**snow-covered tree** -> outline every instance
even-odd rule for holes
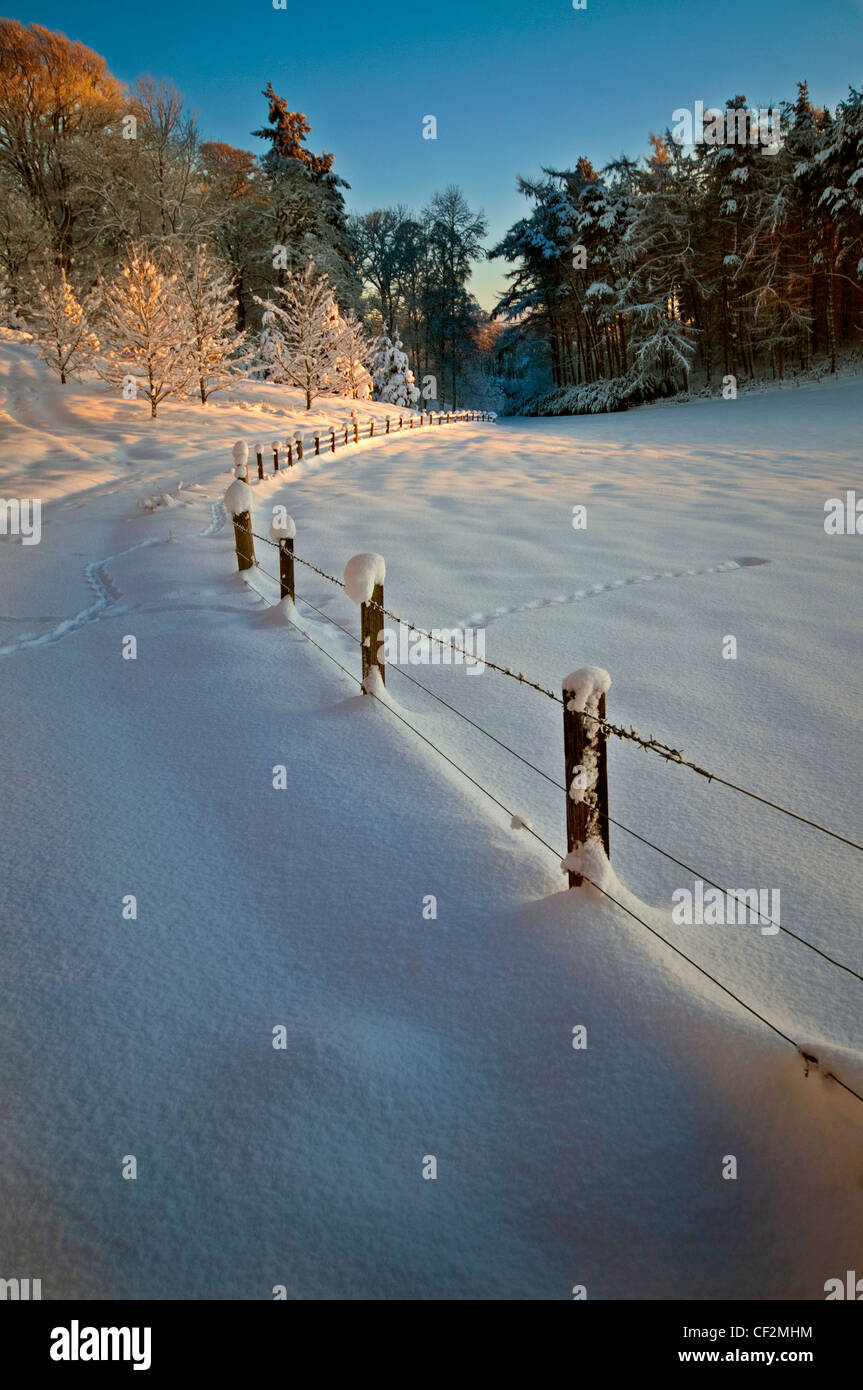
[[[345,318],[339,318],[338,355],[333,376],[334,387],[339,393],[357,400],[368,400],[372,394],[373,382],[369,367],[375,357],[376,345],[367,335],[364,324],[350,312]]]
[[[175,257],[177,284],[188,324],[187,344],[192,370],[192,380],[203,404],[217,390],[224,388],[237,379],[245,360],[240,357],[246,334],[236,329],[236,303],[233,282],[225,271],[215,260],[205,244],[198,242],[186,256]]]
[[[262,305],[262,325],[256,341],[255,360],[255,368],[263,379],[284,384],[288,379],[283,365],[286,355],[286,345],[284,335],[279,326],[277,307],[271,299],[256,301]]]
[[[77,376],[82,368],[93,359],[100,342],[90,326],[88,311],[80,302],[61,268],[47,284],[37,279],[35,283],[36,296],[26,315],[26,324],[38,341],[40,359],[59,375],[61,383],[65,385],[69,378]]]
[[[130,377],[151,405],[151,417],[156,418],[158,404],[169,395],[184,391],[192,376],[193,368],[189,350],[189,322],[184,299],[178,288],[176,276],[163,269],[147,246],[133,244],[128,250],[120,272],[112,282],[102,288],[99,323],[104,357],[99,373],[109,382],[124,386]]]
[[[377,398],[383,402],[405,408],[413,407],[420,395],[401,340],[396,336],[394,341],[385,333],[381,339],[377,359],[375,365],[374,382]]]
[[[314,261],[310,259],[301,273],[289,276],[286,285],[273,288],[282,302],[256,300],[267,313],[273,313],[275,323],[270,325],[269,349],[274,353],[277,366],[284,379],[304,392],[307,410],[311,408],[312,401],[331,387],[336,371],[340,340],[339,316],[328,277],[317,272]]]

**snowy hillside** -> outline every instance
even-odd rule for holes
[[[235,439],[265,442],[345,421],[350,404],[323,397],[307,415],[297,391],[255,385],[202,405],[121,401],[93,380],[61,388],[14,334],[0,344],[0,495],[44,499],[40,544],[0,544],[0,662],[7,730],[3,837],[2,1169],[8,1176],[0,1226],[7,1267],[43,1276],[43,1297],[269,1298],[283,1284],[289,1298],[566,1299],[582,1284],[589,1298],[824,1298],[824,1281],[860,1266],[863,1106],[823,1073],[863,1093],[863,984],[784,933],[672,923],[672,898],[694,875],[613,825],[607,891],[820,1062],[809,1072],[788,1044],[593,887],[565,890],[563,794],[391,669],[386,682],[392,708],[500,801],[500,808],[302,636],[265,573],[238,574],[223,498]],[[336,577],[358,551],[385,557],[387,606],[419,626],[485,628],[487,657],[554,689],[577,666],[609,670],[608,719],[668,744],[707,769],[861,842],[860,537],[824,534],[824,501],[859,485],[863,384],[851,379],[785,391],[584,417],[464,424],[361,442],[253,486],[260,532],[281,503],[297,522],[296,554]],[[859,852],[635,746],[610,740],[610,815],[717,884],[781,890],[782,925],[862,974]],[[495,672],[423,665],[408,672],[557,781],[563,772],[560,706]],[[297,624],[358,677],[358,647],[323,615],[358,633],[358,610],[340,589],[298,564]],[[360,404],[361,419],[394,415],[393,407]],[[167,503],[149,512],[137,505],[161,489]],[[523,817],[556,853],[510,821]],[[737,636],[737,659],[722,658],[726,636]]]

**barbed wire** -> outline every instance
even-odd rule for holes
[[[792,1037],[681,950],[588,875],[582,873],[581,878],[684,960],[742,1008],[780,1037],[808,1060],[814,1060]],[[511,818],[516,814],[483,785],[406,719],[390,704],[379,697],[303,629],[289,618],[288,622],[319,651],[331,661],[350,679],[388,711]],[[520,818],[520,827],[532,836],[562,864],[564,856]],[[845,1091],[863,1104],[863,1096],[831,1072],[824,1072],[824,1078],[836,1081]]]
[[[580,711],[582,716],[602,729],[606,737],[613,736],[623,741],[634,743],[645,751],[657,753],[663,760],[686,768],[705,778],[770,808],[862,853],[863,844],[839,833],[822,824],[703,767],[693,761],[686,759],[680,751],[655,738],[645,738],[632,727],[621,726],[586,711]],[[370,598],[367,604],[403,627],[442,647],[446,647],[476,662],[476,653],[405,620],[390,609]],[[565,699],[547,687],[510,667],[504,667],[483,656],[482,665],[544,695],[561,706],[567,705]],[[344,581],[299,556],[294,555],[295,560],[311,569],[322,577],[344,589]],[[236,529],[278,549],[278,545],[269,538],[260,535],[249,528],[238,526],[235,519]]]
[[[564,794],[566,790],[564,784],[538,767],[532,762],[399,666],[391,665],[387,669],[395,672],[428,695]],[[677,857],[597,807],[597,813],[614,826],[726,896],[738,901],[736,894],[717,883],[704,873],[696,870]],[[759,923],[772,925],[828,962],[863,983],[863,974],[833,957],[825,951],[767,914],[758,912]],[[362,639],[300,594],[294,595],[357,644],[362,646]]]

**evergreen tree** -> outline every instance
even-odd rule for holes
[[[420,393],[414,381],[414,375],[409,366],[409,360],[397,335],[394,342],[386,333],[381,340],[375,365],[374,382],[377,399],[385,403],[392,404],[402,408],[412,408],[419,398]]]
[[[286,100],[275,94],[272,83],[268,84],[262,93],[269,103],[268,120],[270,124],[251,133],[256,136],[270,142],[273,154],[279,159],[296,159],[313,174],[322,175],[330,172],[335,157],[331,154],[314,155],[305,148],[305,142],[312,129],[304,114],[290,111]]]
[[[269,125],[252,132],[271,146],[260,162],[266,185],[267,206],[262,217],[266,240],[276,252],[276,283],[283,286],[287,277],[301,271],[309,259],[313,259],[320,270],[327,273],[341,303],[352,304],[359,298],[359,284],[353,264],[354,246],[349,234],[342,190],[350,186],[332,171],[333,154],[314,155],[304,146],[311,127],[303,114],[290,111],[286,100],[276,95],[270,83],[263,93],[269,103]]]

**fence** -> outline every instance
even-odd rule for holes
[[[544,696],[562,707],[564,780],[558,781],[396,664],[391,668],[565,795],[566,855],[555,848],[389,703],[382,700],[382,706],[504,812],[558,860],[572,888],[586,882],[718,987],[721,991],[795,1049],[803,1061],[806,1075],[819,1061],[778,1026],[716,978],[604,887],[589,872],[600,854],[610,859],[610,825],[731,898],[736,895],[610,815],[608,792],[608,742],[613,738],[628,742],[786,816],[862,854],[862,844],[764,796],[705,769],[669,745],[608,721],[605,703],[611,677],[599,668],[585,668],[564,678],[559,692],[482,656],[483,666]],[[294,553],[295,526],[289,517],[281,527],[274,524],[269,539],[253,531],[250,489],[238,467],[238,481],[243,492],[231,494],[236,482],[228,490],[224,503],[233,517],[238,569],[256,568],[279,585],[281,598],[297,599],[361,646],[361,678],[356,675],[289,618],[290,624],[369,696],[377,699],[387,672],[380,640],[384,616],[424,638],[473,659],[466,649],[404,619],[384,605],[383,560],[378,556],[354,557],[359,560],[380,561],[379,575],[370,564],[361,602],[361,633],[359,637],[295,591],[294,562],[344,590],[347,583]],[[863,983],[863,975],[782,924],[759,912],[758,920],[774,926],[836,968]],[[256,556],[255,540],[279,552],[279,578],[262,568]],[[863,1096],[829,1070],[823,1075],[863,1104]]]
[[[336,452],[337,448],[360,442],[361,427],[358,417],[353,416],[337,428],[333,427],[329,431],[320,429],[309,432],[309,438],[299,431],[284,441],[274,441],[270,446],[258,445],[254,447],[258,479],[263,480],[265,476],[264,455],[271,452],[273,474],[292,468],[304,458],[304,449],[313,447],[313,456]],[[495,423],[497,418],[496,413],[459,410],[453,411],[406,413],[387,415],[383,421],[370,418],[367,423],[367,440],[394,435],[406,429],[438,428],[445,425],[460,423]],[[243,479],[248,482],[248,466]],[[235,453],[235,461],[239,462],[239,457]]]

